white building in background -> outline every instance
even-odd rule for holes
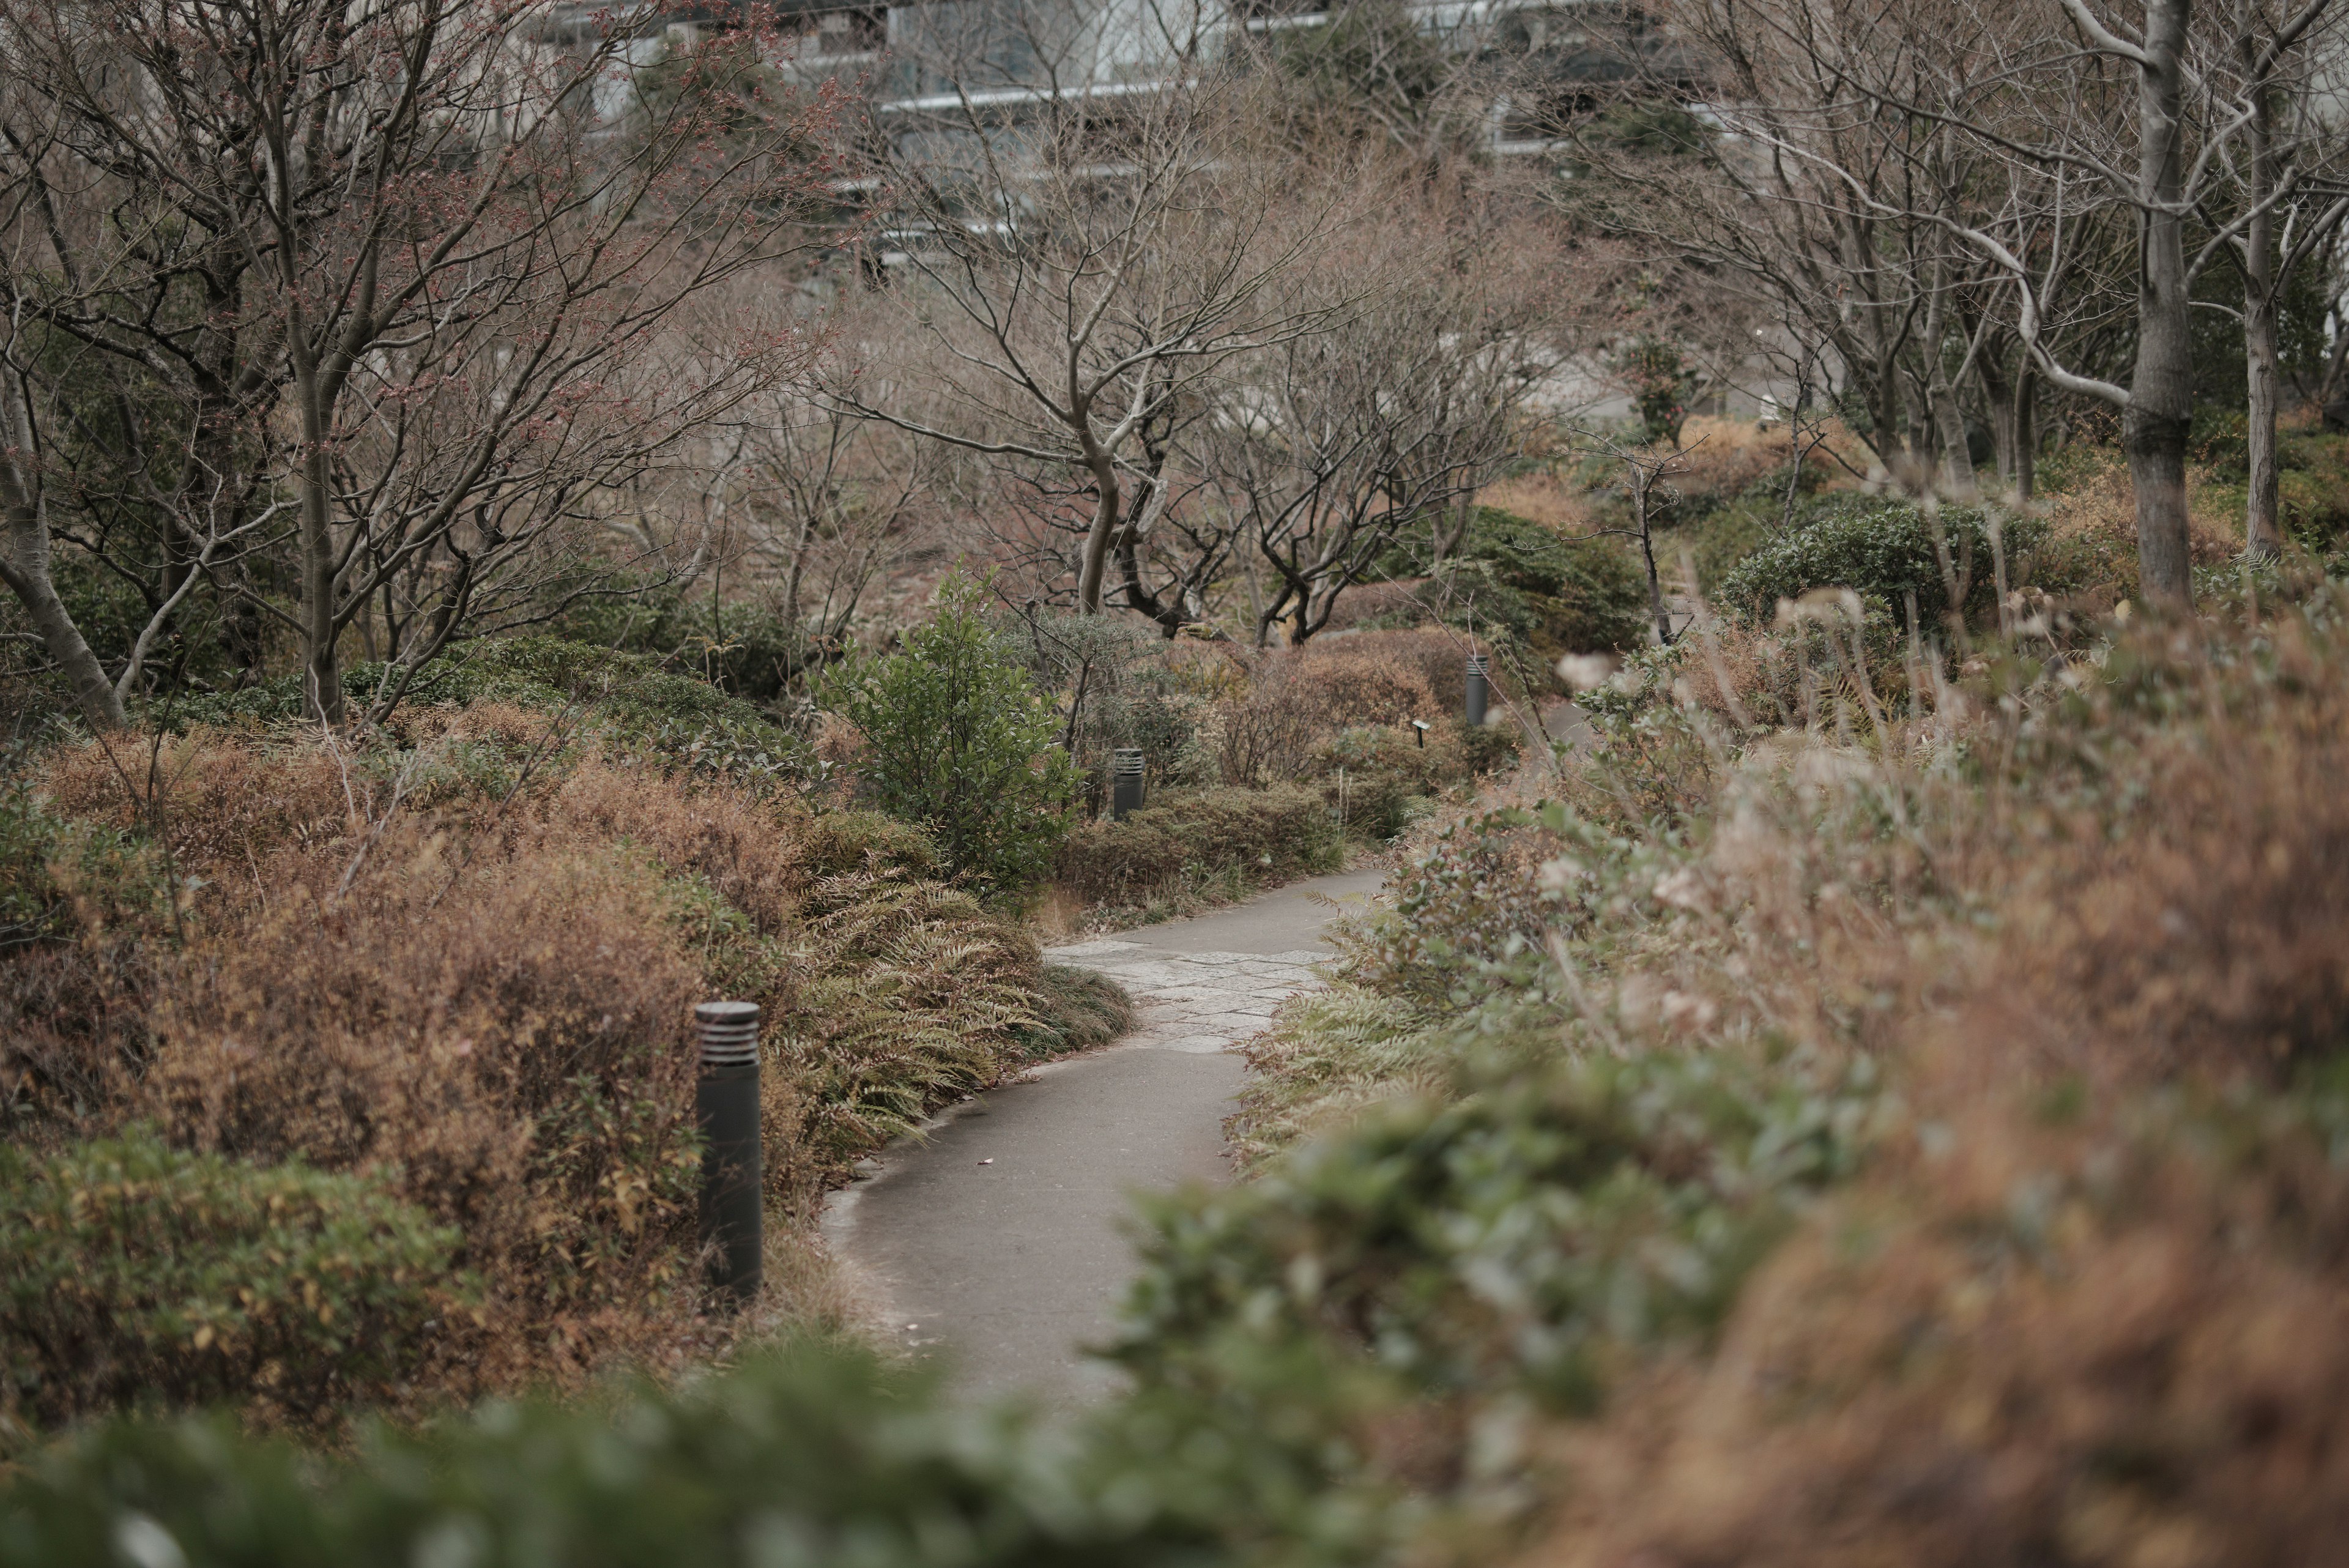
[[[916,116],[957,107],[965,99],[1015,118],[1019,104],[1055,94],[1144,92],[1164,82],[1183,58],[1213,54],[1230,38],[1327,26],[1342,16],[1343,0],[914,0],[910,3],[783,0],[779,8],[801,36],[789,68],[803,79],[834,78],[872,95],[883,112]],[[1457,56],[1506,57],[1518,63],[1508,95],[1497,97],[1487,122],[1495,151],[1507,155],[1547,149],[1544,129],[1559,110],[1659,61],[1659,42],[1623,0],[1410,0],[1408,9],[1421,31]],[[580,0],[554,7],[543,36],[552,43],[577,42],[616,23],[632,30],[631,61],[655,59],[668,39],[723,22],[717,9],[646,4],[614,7]],[[626,80],[616,78],[613,101],[598,109],[620,113],[626,95]]]

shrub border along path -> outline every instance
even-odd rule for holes
[[[1138,1005],[1137,1028],[1114,1048],[1042,1067],[1017,1084],[962,1104],[864,1168],[868,1179],[833,1197],[823,1223],[832,1253],[843,1262],[878,1333],[921,1356],[946,1360],[964,1392],[985,1397],[1024,1394],[1064,1409],[1101,1397],[1116,1386],[1116,1374],[1082,1355],[1084,1345],[1105,1342],[1135,1263],[1124,1231],[1130,1192],[1226,1179],[1223,1128],[1245,1069],[1235,1046],[1261,1031],[1285,997],[1319,987],[1319,930],[1339,911],[1314,895],[1366,897],[1381,878],[1374,872],[1318,878],[1202,918],[1154,926],[1050,951],[1050,961],[1090,968],[1120,980]]]

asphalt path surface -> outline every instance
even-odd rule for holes
[[[918,1355],[942,1357],[958,1388],[980,1397],[1023,1395],[1048,1407],[1072,1408],[1112,1392],[1119,1374],[1082,1352],[1107,1338],[1134,1262],[1123,1227],[1133,1195],[1227,1179],[1222,1129],[1245,1071],[1234,1046],[1259,1031],[1282,997],[1320,984],[1309,965],[1326,955],[1321,929],[1341,908],[1360,911],[1383,877],[1373,870],[1310,879],[1210,915],[1138,929],[1049,953],[1049,958],[1115,975],[1138,1002],[1137,1028],[1110,1048],[1040,1067],[1016,1083],[955,1107],[915,1139],[893,1145],[825,1209],[825,1236],[880,1330]]]

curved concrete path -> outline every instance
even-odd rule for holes
[[[1382,872],[1316,877],[1215,914],[1140,929],[1050,952],[1052,961],[1093,968],[1119,979],[1138,1003],[1137,1029],[1106,1050],[1040,1067],[1018,1082],[954,1108],[927,1127],[926,1140],[896,1143],[825,1208],[823,1233],[875,1319],[911,1350],[947,1357],[960,1388],[981,1397],[1024,1393],[1049,1407],[1071,1407],[1109,1393],[1118,1374],[1081,1353],[1108,1336],[1133,1262],[1121,1226],[1131,1193],[1226,1179],[1221,1128],[1245,1070],[1231,1046],[1258,1032],[1282,997],[1319,984],[1308,966],[1326,955],[1320,930],[1335,912],[1315,894],[1359,910],[1382,882]]]

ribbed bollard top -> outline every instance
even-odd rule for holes
[[[1488,656],[1482,654],[1473,654],[1467,657],[1467,669],[1472,673],[1482,676],[1489,674]]]
[[[1138,775],[1145,771],[1144,753],[1139,748],[1115,748],[1112,754],[1112,774],[1123,775]]]
[[[697,1004],[695,1014],[699,1042],[701,1064],[706,1068],[729,1068],[756,1065],[758,1059],[758,1044],[761,1007],[757,1002],[720,1001]]]

